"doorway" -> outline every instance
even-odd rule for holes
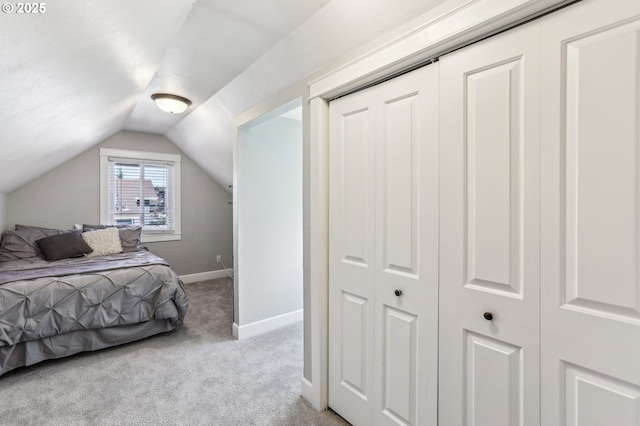
[[[303,166],[302,99],[296,99],[239,127],[235,158],[235,201],[234,216],[235,264],[234,337],[242,339],[303,320]]]

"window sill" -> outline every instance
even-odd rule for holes
[[[173,234],[145,234],[141,235],[141,242],[144,243],[159,242],[170,241],[174,241],[181,240],[182,233],[177,233]]]

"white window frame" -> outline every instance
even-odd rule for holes
[[[105,148],[99,148],[100,156],[100,224],[108,224],[109,219],[108,212],[108,173],[109,157],[115,157],[125,159],[129,159],[135,162],[140,161],[165,161],[174,163],[175,181],[175,208],[174,215],[175,221],[174,232],[170,233],[144,233],[144,227],[141,237],[141,243],[151,242],[170,241],[181,240],[181,155],[177,154],[172,154]]]

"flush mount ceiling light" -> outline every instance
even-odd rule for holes
[[[154,100],[157,106],[162,110],[169,113],[176,113],[178,114],[183,112],[191,105],[191,101],[183,97],[175,95],[169,94],[162,94],[160,93],[151,95],[152,100]]]

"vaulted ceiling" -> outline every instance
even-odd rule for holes
[[[36,14],[17,13],[17,3],[10,3],[14,10],[0,15],[0,193],[9,193],[123,129],[165,135],[225,188],[232,180],[232,148],[231,121],[234,116],[344,55],[352,49],[388,31],[439,4],[442,0],[219,0],[56,0],[44,3],[46,11]],[[187,97],[194,103],[184,114],[168,114],[158,109],[149,96],[157,92],[171,93]]]

